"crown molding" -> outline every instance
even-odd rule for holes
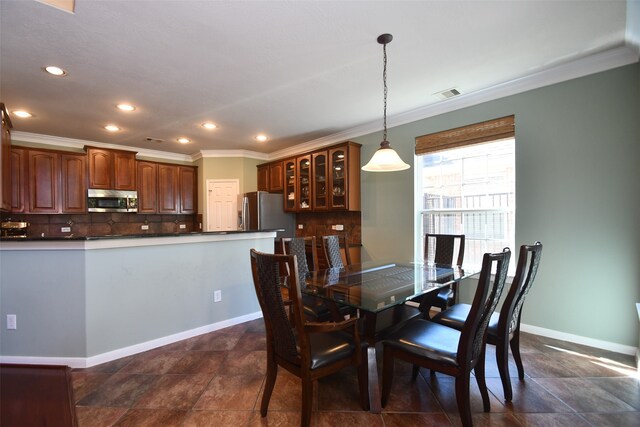
[[[251,158],[261,160],[269,160],[270,157],[269,154],[263,153],[247,150],[203,150],[191,156],[194,160],[198,160],[202,158],[235,158],[239,157],[246,158]]]
[[[17,141],[53,146],[54,148],[65,147],[79,150],[83,150],[86,145],[90,146],[108,149],[134,151],[138,156],[158,159],[187,162],[192,162],[192,155],[187,155],[156,150],[145,149],[141,148],[99,142],[38,134],[16,131],[11,131],[12,140]]]

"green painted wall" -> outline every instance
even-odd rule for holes
[[[640,236],[638,224],[640,211],[640,66],[636,64],[507,97],[389,129],[389,139],[402,158],[412,164],[416,136],[513,114],[516,118],[516,244],[532,243],[538,239],[545,245],[541,268],[523,313],[523,323],[566,333],[629,346],[638,344],[638,320],[634,304],[640,301]],[[362,172],[362,227],[363,259],[412,258],[414,229],[414,166],[408,171],[378,174]],[[379,145],[381,132],[354,139],[362,146],[362,164],[366,163]]]

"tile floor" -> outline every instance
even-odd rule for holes
[[[80,427],[131,426],[297,426],[300,422],[300,382],[296,377],[280,369],[266,418],[261,418],[259,412],[261,393],[265,377],[265,338],[262,318],[87,369],[74,370],[72,376]],[[495,354],[492,346],[488,346],[486,371],[491,400],[491,413],[483,413],[479,390],[472,380],[472,408],[475,426],[640,426],[640,382],[633,357],[528,334],[522,334],[521,345],[526,375],[525,381],[519,382],[513,361],[509,370],[513,377],[514,397],[511,403],[504,402],[501,385],[495,364]],[[381,415],[361,411],[357,399],[357,379],[355,369],[320,380],[315,392],[312,426],[441,426],[460,425],[451,378],[438,375],[433,381],[424,370],[416,381],[411,382],[411,367],[397,362],[391,399]]]

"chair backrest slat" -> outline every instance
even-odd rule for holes
[[[433,256],[433,262],[437,264],[455,265],[461,267],[464,259],[465,247],[465,235],[439,234],[426,233],[425,238],[424,257],[425,261],[429,261],[429,257]],[[454,257],[456,242],[458,249],[457,256]]]
[[[261,309],[263,313],[267,335],[267,345],[272,346],[275,354],[293,363],[299,364],[301,359],[295,335],[285,307],[281,291],[282,281],[280,274],[282,264],[286,264],[290,275],[286,277],[290,287],[289,293],[299,292],[297,285],[298,275],[295,267],[296,263],[295,255],[277,255],[261,253],[251,249],[251,262],[254,285]],[[297,306],[294,295],[292,301],[295,310]]]
[[[350,266],[351,262],[347,239],[345,235],[330,235],[322,237],[323,247],[325,254],[327,264],[329,268],[344,268],[344,263],[342,259],[340,248],[344,246],[346,264]]]
[[[482,268],[478,282],[478,286],[467,319],[461,332],[461,336],[458,348],[458,359],[461,364],[477,359],[486,341],[487,329],[491,315],[496,307],[505,285],[511,252],[507,247],[501,253],[485,254],[483,258]]]
[[[533,245],[521,245],[519,255],[517,269],[510,289],[501,310],[498,328],[499,337],[512,333],[519,327],[522,308],[526,297],[535,279],[541,258],[543,245],[538,241]]]

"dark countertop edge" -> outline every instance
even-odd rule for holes
[[[17,239],[13,238],[0,238],[0,242],[22,242],[45,241],[85,241],[106,240],[129,239],[147,238],[170,237],[183,237],[205,235],[217,235],[240,234],[270,232],[283,231],[280,229],[270,229],[268,230],[237,230],[210,232],[169,233],[165,234],[158,234],[160,233],[150,234],[122,235],[94,236],[81,236],[65,237],[59,236],[53,237],[30,237]]]

